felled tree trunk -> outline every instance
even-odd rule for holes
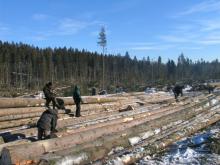
[[[25,98],[1,98],[0,101],[0,108],[10,108],[27,107],[33,107],[44,106],[45,104],[45,100],[43,99]],[[107,97],[95,96],[87,97],[89,96],[84,96],[83,98],[82,96],[83,103],[88,104],[99,103],[112,102],[117,101],[123,99],[123,97]],[[64,101],[65,105],[73,105],[74,103],[73,99],[70,97],[68,98],[62,98]]]

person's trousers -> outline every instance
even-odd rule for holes
[[[57,106],[57,104],[54,97],[50,97],[52,98],[46,98],[46,101],[45,106],[49,108],[49,105],[52,100],[53,109],[55,109],[56,106],[58,109],[60,108],[58,104]]]
[[[76,103],[76,117],[80,117],[81,116],[80,111],[81,110],[80,103]]]
[[[39,127],[38,128],[38,140],[49,139],[50,137],[50,135],[51,131],[46,130]]]

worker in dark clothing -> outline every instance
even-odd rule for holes
[[[51,137],[51,133],[56,132],[58,131],[55,129],[57,124],[58,115],[58,111],[56,109],[52,109],[48,108],[47,110],[43,112],[40,118],[37,123],[38,131],[38,140],[47,139],[49,139]]]
[[[208,84],[207,87],[209,94],[213,93],[213,92],[215,88],[215,86],[210,86],[212,85]]]
[[[183,96],[183,92],[182,91],[184,87],[185,86],[177,85],[173,88],[173,91],[176,101],[178,101],[178,97],[179,95]]]
[[[78,86],[76,85],[73,92],[73,99],[76,105],[76,117],[80,117],[81,116],[80,111],[80,107],[81,109],[80,104],[82,101],[80,93],[80,90]]]
[[[52,84],[53,83],[49,82],[44,86],[43,91],[45,96],[46,102],[45,106],[48,108],[50,108],[49,105],[52,100],[53,108],[54,110],[56,106],[59,110],[59,105],[57,104],[55,99],[55,95],[52,91]]]
[[[94,86],[92,89],[92,96],[96,95],[96,88]]]

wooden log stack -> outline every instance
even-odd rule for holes
[[[17,100],[16,103],[1,105],[0,112],[0,129],[3,139],[18,135],[23,135],[21,141],[14,141],[6,143],[0,145],[1,158],[0,163],[5,165],[16,164],[22,165],[29,164],[43,164],[48,165],[54,163],[60,164],[67,158],[74,158],[72,164],[85,164],[94,161],[103,161],[107,156],[110,160],[118,156],[114,154],[109,154],[114,148],[119,146],[128,149],[132,149],[140,145],[145,146],[151,146],[151,152],[155,151],[155,148],[161,149],[163,145],[166,146],[178,139],[175,135],[174,139],[165,140],[165,137],[171,137],[178,133],[181,137],[194,132],[199,129],[219,120],[220,105],[219,96],[214,94],[210,95],[199,94],[194,97],[190,97],[186,96],[182,98],[176,103],[174,97],[166,93],[145,94],[145,93],[128,94],[114,95],[102,97],[83,97],[88,100],[82,106],[82,117],[77,118],[64,114],[60,111],[57,129],[59,131],[53,135],[57,138],[39,141],[36,141],[37,130],[34,126],[44,109],[41,105],[40,101],[27,100],[22,103]],[[181,134],[181,130],[191,126],[196,127],[196,129],[189,130],[187,134]],[[68,108],[73,109],[73,103],[67,100]],[[25,126],[29,123],[33,128],[19,129]],[[134,155],[127,163],[136,161],[137,159]],[[206,122],[197,126],[202,119]],[[147,155],[144,152],[139,155]],[[121,162],[127,164],[122,159]],[[27,107],[30,105],[36,107]],[[75,160],[81,160],[76,163]]]

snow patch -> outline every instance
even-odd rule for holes
[[[134,120],[133,119],[133,117],[129,118],[127,118],[123,119],[123,122],[126,122]]]
[[[139,137],[133,137],[128,139],[130,144],[130,145],[134,146],[136,144],[141,141],[141,138]]]
[[[70,165],[83,163],[81,162],[88,159],[88,156],[84,153],[83,153],[78,156],[67,156],[65,157],[61,160],[57,162],[56,161],[56,165]]]
[[[154,133],[157,134],[161,132],[161,129],[159,128],[157,129],[156,130],[155,128]]]
[[[209,101],[208,103],[205,104],[204,107],[205,108],[209,107],[210,105]]]
[[[108,156],[116,153],[123,150],[124,148],[120,146],[117,147],[112,149],[108,154]]]
[[[154,132],[152,131],[147,131],[147,132],[140,134],[140,135],[142,139],[146,139],[149,138],[149,137],[154,135]]]
[[[211,105],[214,105],[218,103],[219,101],[216,99],[212,99],[211,101]]]

